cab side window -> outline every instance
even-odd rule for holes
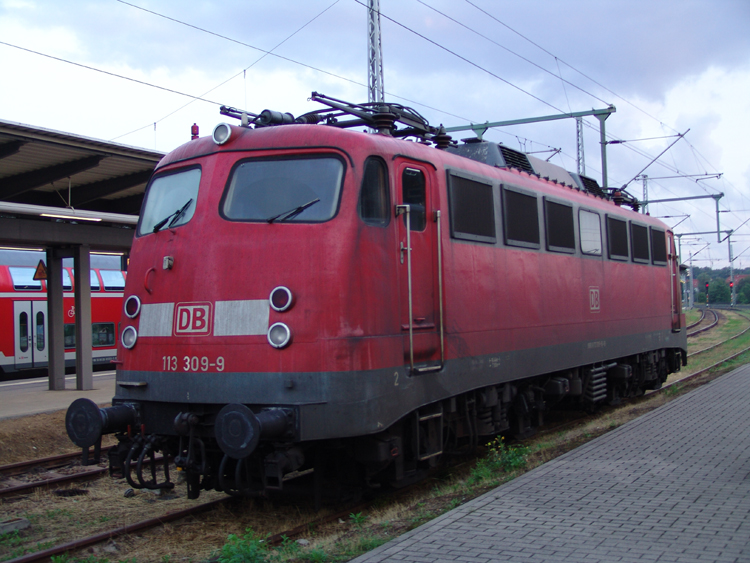
[[[388,181],[388,172],[386,164],[382,159],[375,157],[369,157],[365,163],[363,179],[358,204],[358,212],[361,219],[368,225],[384,227],[388,225],[390,220],[390,193]]]

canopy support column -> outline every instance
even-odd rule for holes
[[[91,303],[90,268],[90,247],[86,245],[75,246],[74,254],[75,297],[76,363],[76,390],[93,390],[92,340]]]
[[[65,363],[64,340],[64,316],[62,270],[62,255],[54,248],[48,248],[46,252],[47,272],[47,312],[48,334],[48,366],[49,390],[65,390]]]

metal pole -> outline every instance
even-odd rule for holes
[[[734,275],[733,270],[732,246],[731,243],[731,233],[727,237],[728,247],[728,251],[730,270],[730,306],[734,307],[735,303]]]
[[[692,257],[693,255],[691,251],[689,261],[689,291],[688,308],[692,309],[694,305],[694,297],[693,278]]]
[[[585,168],[584,141],[583,136],[583,126],[582,117],[578,116],[576,120],[577,148],[577,171],[579,175],[584,176],[586,175]]]
[[[718,196],[714,196],[716,208],[716,212],[717,232],[717,240],[720,244],[722,242],[721,239],[720,223],[719,202],[720,196],[716,195]]]
[[[606,143],[605,121],[609,114],[604,115],[596,115],[600,122],[600,140],[601,150],[602,172],[602,189],[606,191],[608,187],[607,160],[606,153],[607,141]]]
[[[648,176],[644,174],[642,175],[643,191],[643,201],[645,202],[643,205],[643,214],[647,214],[648,200]]]
[[[384,102],[384,90],[381,37],[379,4],[379,0],[369,0],[368,13],[368,79],[368,102]]]

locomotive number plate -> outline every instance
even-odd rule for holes
[[[177,356],[162,356],[162,371],[168,371],[201,372],[216,371],[220,372],[224,371],[225,365],[224,358],[220,356],[213,360],[205,356],[200,357],[196,356],[183,356],[181,359]]]

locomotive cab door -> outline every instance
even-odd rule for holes
[[[676,252],[673,232],[667,232],[668,255],[668,262],[670,273],[671,301],[672,332],[679,332],[684,325],[684,316],[682,316],[679,265],[679,258]]]
[[[401,161],[397,169],[397,201],[396,210],[399,233],[399,255],[401,310],[401,331],[404,336],[404,352],[405,362],[410,368],[412,374],[439,371],[442,367],[442,323],[440,306],[442,289],[440,265],[440,212],[437,208],[436,183],[432,170],[419,163]]]
[[[41,367],[47,364],[48,360],[47,337],[47,301],[14,301],[14,335],[15,365],[16,369]]]

